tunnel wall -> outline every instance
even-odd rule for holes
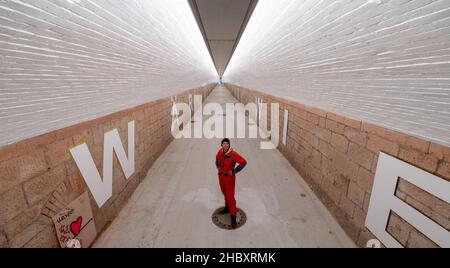
[[[284,121],[284,108],[289,109],[289,121],[287,145],[280,144],[278,148],[307,182],[316,194],[338,221],[345,231],[359,246],[364,247],[369,239],[375,238],[365,226],[365,222],[379,153],[383,152],[416,166],[442,178],[450,181],[450,148],[448,147],[361,121],[354,120],[340,115],[260,92],[231,84],[225,85],[239,101],[243,103],[255,102],[255,97],[260,97],[264,103],[280,103],[280,122]],[[446,229],[450,231],[450,205],[426,192],[403,180],[400,180],[395,195]],[[389,220],[387,230],[392,235],[405,247],[436,247],[438,246],[393,212]],[[282,138],[282,124],[279,131]]]
[[[172,102],[170,97],[153,101],[139,106],[65,128],[7,146],[0,149],[0,247],[59,247],[54,225],[51,218],[73,200],[86,191],[89,192],[97,233],[101,232],[113,219],[143,179],[154,162],[173,138],[170,131]],[[127,141],[127,130],[128,122],[135,120],[135,173],[127,180],[115,156],[113,162],[113,195],[100,209],[89,191],[69,151],[71,147],[86,142],[98,169],[101,175],[103,154],[103,134],[117,128],[125,150],[128,148]],[[205,86],[188,90],[180,94],[176,95],[179,102],[188,102],[189,95],[199,94],[206,98],[216,84],[210,84]]]
[[[187,1],[144,0],[122,1],[90,1],[68,0],[41,1],[20,0],[16,1],[0,1],[0,124],[0,147],[11,144],[56,130],[101,117],[182,92],[187,89],[216,82],[218,77],[203,38]]]
[[[446,0],[304,0],[300,1],[280,0],[259,1],[259,2],[228,66],[223,81],[300,102],[306,105],[432,141],[450,146],[450,41],[448,37],[450,26],[450,1]]]

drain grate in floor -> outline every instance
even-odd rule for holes
[[[212,218],[213,223],[221,229],[232,230],[231,223],[231,218],[229,213],[225,214],[220,214],[218,213],[224,209],[224,207],[221,207],[214,211]],[[244,211],[239,208],[236,210],[238,210],[236,215],[237,227],[236,229],[241,227],[242,226],[246,223],[247,217]]]

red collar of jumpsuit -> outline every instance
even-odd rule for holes
[[[247,163],[247,162],[244,158],[231,148],[224,155],[222,147],[220,148],[216,156],[216,165],[218,169],[218,173],[220,186],[222,192],[225,198],[225,204],[229,209],[232,216],[236,216],[237,210],[235,196],[235,187],[236,173],[243,169]],[[233,171],[231,175],[229,175],[229,171]],[[236,164],[239,164],[239,166],[235,167]]]

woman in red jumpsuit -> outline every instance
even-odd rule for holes
[[[233,229],[237,227],[236,216],[237,210],[236,206],[235,193],[235,186],[236,174],[242,170],[246,166],[247,162],[244,158],[231,148],[229,139],[226,138],[221,141],[221,147],[218,152],[216,156],[216,166],[218,170],[219,181],[221,190],[224,195],[225,199],[225,208],[219,214],[225,214],[230,213],[231,217],[231,225]],[[240,165],[235,168],[236,163]]]

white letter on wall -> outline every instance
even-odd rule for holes
[[[402,247],[402,245],[386,231],[390,213],[391,210],[409,223],[422,233],[441,247],[450,247],[450,233],[445,229],[412,207],[395,196],[398,179],[401,178],[409,182],[450,204],[450,183],[436,176],[386,154],[380,153],[366,221],[366,225],[371,232],[387,247]]]
[[[113,150],[115,152],[126,178],[130,178],[135,171],[135,122],[133,121],[128,123],[128,159],[127,157],[117,129],[116,129],[104,134],[103,170],[103,180],[101,177],[97,169],[86,143],[70,149],[70,151],[83,177],[99,207],[102,207],[112,195],[113,158]]]
[[[285,109],[284,117],[283,134],[283,144],[286,145],[287,145],[287,139],[288,127],[288,123],[289,113],[287,109]]]

